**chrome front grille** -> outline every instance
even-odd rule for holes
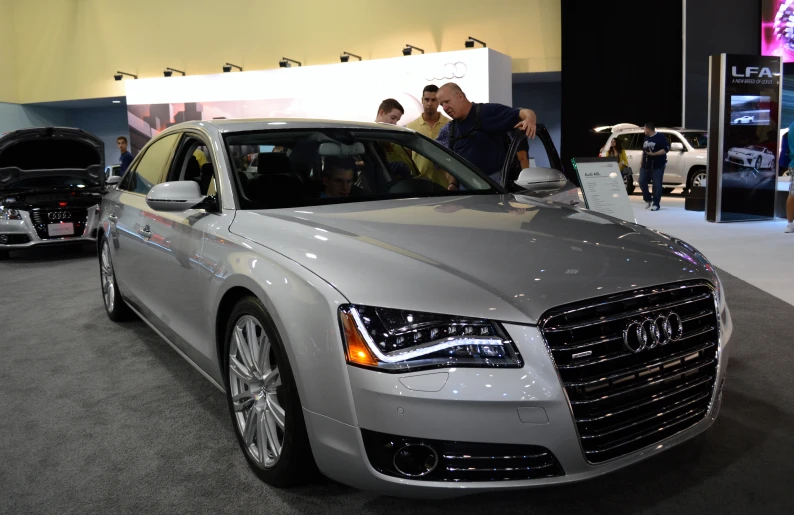
[[[701,421],[709,410],[717,371],[719,330],[713,290],[706,282],[676,284],[630,292],[558,308],[547,313],[542,319],[541,328],[570,402],[585,458],[592,463],[601,463],[655,444]],[[682,331],[678,333],[663,323],[672,312],[680,317]],[[646,347],[637,352],[632,352],[641,346],[639,334],[648,336]],[[638,326],[645,332],[636,333]],[[665,338],[672,333],[674,338]]]
[[[32,222],[39,237],[43,240],[58,239],[63,237],[53,238],[49,236],[48,225],[54,223],[64,222],[73,224],[74,228],[74,234],[66,237],[69,238],[80,237],[84,234],[87,218],[87,209],[83,208],[72,208],[68,209],[35,209],[30,211],[30,217]],[[53,217],[49,216],[52,212]]]

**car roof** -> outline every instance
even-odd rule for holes
[[[356,129],[383,130],[413,132],[412,130],[390,124],[370,122],[362,122],[335,120],[285,118],[263,118],[259,119],[219,119],[200,121],[190,121],[177,124],[168,129],[175,130],[190,128],[202,128],[213,127],[220,133],[253,131],[293,129]]]
[[[705,129],[676,128],[665,127],[657,127],[656,130],[658,132],[706,132]],[[633,133],[638,133],[643,132],[643,128],[626,128],[612,133],[613,137],[620,134]]]

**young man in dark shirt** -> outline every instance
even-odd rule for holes
[[[128,150],[128,142],[126,136],[119,136],[117,139],[117,143],[119,150],[121,154],[120,159],[120,166],[119,175],[123,175],[131,163],[133,159],[132,154]]]
[[[437,96],[439,103],[447,114],[453,121],[442,128],[437,140],[476,166],[491,177],[498,181],[505,161],[508,148],[505,144],[505,137],[513,128],[518,128],[525,132],[527,137],[535,138],[537,120],[535,113],[529,109],[518,109],[495,103],[475,104],[468,100],[465,94],[456,83],[447,83],[438,90]],[[454,180],[449,187],[455,188]]]
[[[669,142],[665,136],[657,132],[654,123],[646,123],[644,127],[645,138],[643,145],[643,157],[639,181],[640,186],[647,209],[654,211],[659,211],[663,187],[663,177],[667,159],[666,155],[670,148]],[[648,184],[653,181],[653,195],[649,191]]]

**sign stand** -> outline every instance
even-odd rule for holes
[[[574,158],[574,165],[580,182],[586,208],[604,214],[630,222],[636,223],[635,215],[627,194],[618,162],[617,157],[601,158]]]

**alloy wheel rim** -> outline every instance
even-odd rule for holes
[[[286,413],[279,398],[279,394],[282,385],[280,373],[271,342],[257,319],[249,315],[244,315],[235,324],[229,343],[229,383],[235,419],[249,456],[264,468],[271,468],[276,465],[281,455],[285,438]]]
[[[693,179],[693,186],[699,187],[702,186],[702,181],[706,178],[705,174],[701,173],[697,173]]]
[[[106,308],[109,312],[112,312],[114,308],[114,303],[115,285],[112,264],[108,244],[105,242],[102,247],[100,268],[101,270],[101,278],[103,297]]]

